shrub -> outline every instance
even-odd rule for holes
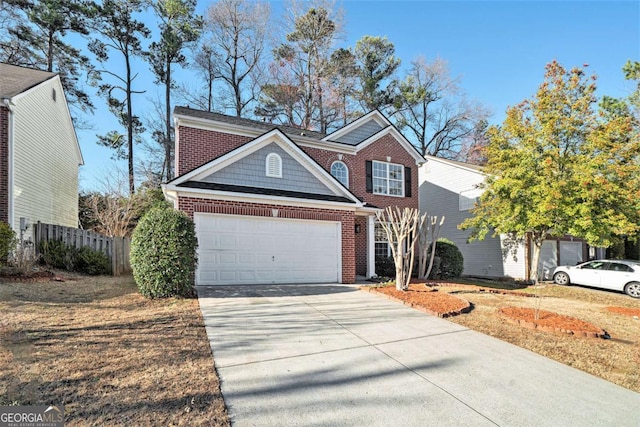
[[[14,251],[10,254],[8,262],[10,266],[16,269],[20,274],[26,275],[33,271],[38,262],[33,243],[28,240],[16,245]]]
[[[391,278],[395,278],[396,272],[395,267],[395,263],[392,257],[379,257],[381,256],[375,258],[375,272],[377,276]]]
[[[63,269],[70,271],[73,271],[75,259],[75,248],[66,244],[61,240],[49,240],[47,241],[41,241],[40,246],[40,253],[45,264],[54,268]]]
[[[456,278],[462,274],[463,268],[463,263],[464,259],[460,251],[453,242],[445,238],[441,238],[437,240],[435,252],[434,267],[429,278],[447,279]],[[436,263],[439,259],[439,264],[436,269]]]
[[[5,265],[7,262],[9,254],[16,248],[17,241],[15,233],[11,227],[5,222],[0,222],[0,265]]]
[[[65,244],[62,240],[47,240],[40,243],[40,251],[43,262],[49,266],[59,269],[63,269],[69,271],[76,271],[82,273],[91,275],[110,274],[111,270],[110,261],[109,257],[105,254],[90,247],[82,247],[78,250],[73,246]]]
[[[184,213],[171,209],[156,207],[148,211],[139,222],[132,236],[130,259],[134,278],[141,294],[147,297],[191,296],[193,291],[195,272],[197,261],[196,253],[197,243],[194,224]]]
[[[90,275],[96,275],[111,274],[111,269],[110,260],[108,256],[102,252],[93,249],[89,247],[83,247],[75,251],[75,269],[79,272]]]

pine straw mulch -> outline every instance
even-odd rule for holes
[[[110,425],[114,426],[199,425],[228,426],[229,422],[197,299],[178,299],[148,300],[139,295],[131,276],[107,277],[66,276],[63,282],[21,283],[0,281],[0,405],[16,404],[29,405],[63,404],[67,426],[94,425]]]
[[[417,304],[416,298],[421,298],[425,295],[445,293],[454,295],[469,302],[473,310],[449,318],[448,320],[497,338],[506,341],[640,393],[640,316],[636,317],[640,309],[640,300],[631,298],[621,293],[579,287],[550,284],[514,290],[492,289],[482,282],[478,286],[448,282],[433,282],[424,284],[412,283],[405,299],[411,298],[411,304]],[[507,307],[523,309],[519,311],[523,318],[538,310],[565,317],[568,322],[573,319],[593,325],[596,330],[606,332],[610,339],[585,338],[585,334],[575,334],[562,333],[562,327],[557,330],[543,328],[531,329],[506,321],[499,311]],[[388,287],[369,287],[376,293]],[[404,298],[397,293],[394,298]],[[581,329],[574,325],[574,331]],[[503,287],[502,282],[496,285]]]

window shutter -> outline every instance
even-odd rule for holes
[[[373,178],[372,165],[372,161],[366,161],[366,192],[368,193],[372,193],[373,191]]]
[[[411,197],[412,195],[411,174],[411,168],[409,167],[405,167],[404,171],[405,189],[405,197]]]

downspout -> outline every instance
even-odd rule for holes
[[[14,188],[13,184],[14,178],[13,176],[14,172],[14,157],[13,153],[14,137],[14,113],[12,109],[12,105],[10,98],[3,98],[2,101],[8,111],[8,129],[7,152],[8,161],[7,168],[7,185],[8,189],[7,206],[7,221],[11,228],[13,228],[13,218],[14,214],[13,210],[14,200],[13,201],[14,193]]]

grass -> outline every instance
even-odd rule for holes
[[[504,294],[484,292],[478,292],[478,288],[466,285],[457,287],[453,283],[439,288],[446,292],[450,292],[471,302],[474,306],[473,311],[448,319],[451,321],[530,350],[537,353],[640,393],[640,319],[628,315],[612,312],[607,307],[623,307],[635,310],[640,309],[640,301],[619,293],[574,286],[569,287],[552,284],[544,284],[535,289],[528,288]],[[607,331],[611,336],[610,340],[578,337],[569,335],[548,333],[527,329],[503,321],[497,314],[498,309],[507,306],[537,308],[584,320]],[[526,298],[517,294],[535,294],[539,298]],[[486,283],[481,283],[484,288],[488,287]]]
[[[139,295],[131,276],[111,277],[104,276],[88,277],[77,276],[64,282],[22,283],[0,283],[0,405],[14,404],[29,405],[64,404],[66,425],[111,425],[118,426],[195,425],[228,426],[229,422],[197,299],[180,299],[148,300]]]

